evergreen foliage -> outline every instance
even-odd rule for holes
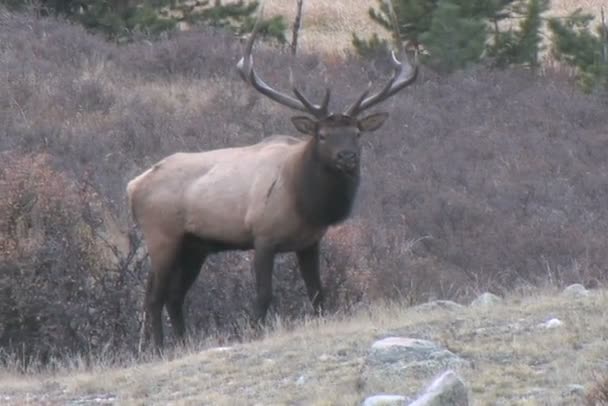
[[[475,10],[465,1],[441,1],[433,14],[433,18],[429,30],[421,34],[420,38],[429,52],[428,63],[440,71],[445,72],[451,72],[463,68],[472,63],[478,62],[484,50],[487,31],[484,21],[475,13],[480,10]]]
[[[442,72],[451,72],[477,62],[487,56],[500,66],[515,64],[537,65],[541,41],[542,13],[549,7],[548,0],[394,0],[394,9],[400,24],[401,38],[407,45],[423,52],[423,61]],[[389,45],[376,34],[368,40],[360,38],[353,33],[353,44],[360,55],[371,56],[378,52],[383,52]],[[379,0],[378,10],[369,9],[370,19],[386,30],[391,30],[388,7],[385,0]],[[499,27],[502,20],[519,16],[521,20],[517,28],[502,33]]]
[[[191,25],[201,24],[226,28],[239,35],[252,29],[255,21],[255,13],[259,5],[259,1],[240,1],[223,5],[222,0],[198,0],[194,1],[174,0],[39,0],[39,12],[45,15],[60,15],[82,24],[90,30],[102,32],[113,40],[125,40],[130,38],[132,33],[139,32],[154,36],[174,29],[178,22],[185,22]],[[276,16],[262,21],[260,31],[261,36],[275,39],[282,43],[286,42],[285,33],[287,25],[282,16]],[[0,4],[4,4],[10,9],[19,9],[25,6],[25,2],[14,0],[0,0]]]
[[[608,87],[608,35],[604,21],[600,23],[593,32],[590,26],[594,18],[592,15],[584,13],[580,8],[564,19],[553,18],[549,20],[549,27],[553,36],[552,54],[558,59],[578,69],[578,82],[587,93],[595,90],[607,91]]]
[[[493,45],[488,47],[488,55],[494,58],[495,62],[498,66],[507,66],[513,64],[518,64],[532,66],[538,66],[539,62],[539,53],[541,50],[542,13],[549,9],[549,0],[527,0],[529,1],[516,4],[511,13],[521,18],[519,25],[518,30],[509,30],[505,32],[501,32],[496,25]]]

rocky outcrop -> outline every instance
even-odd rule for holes
[[[381,390],[388,383],[394,383],[400,386],[403,382],[404,390],[398,395],[413,396],[418,392],[418,386],[411,384],[429,379],[447,369],[457,369],[468,366],[468,362],[452,352],[434,342],[417,338],[390,336],[379,340],[373,343],[364,363],[361,378],[365,388],[372,393]]]

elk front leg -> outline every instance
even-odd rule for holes
[[[254,256],[254,268],[256,287],[256,300],[254,310],[254,321],[258,327],[264,323],[268,309],[272,299],[272,276],[274,261],[275,249],[271,247],[256,244]]]
[[[319,254],[319,241],[310,247],[296,253],[299,265],[300,272],[305,283],[306,289],[316,315],[321,315],[324,310],[324,301],[321,278],[320,277]]]

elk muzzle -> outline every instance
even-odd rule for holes
[[[353,173],[358,169],[359,163],[359,154],[354,151],[340,151],[336,156],[335,160],[335,164],[336,168],[343,172],[349,173]]]

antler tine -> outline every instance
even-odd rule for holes
[[[370,81],[366,89],[354,103],[345,111],[345,115],[351,116],[355,116],[359,110],[361,104],[369,93],[371,89],[372,85],[372,82]]]
[[[325,118],[328,114],[328,108],[330,96],[330,89],[326,87],[326,92],[321,105],[316,105],[310,102],[300,90],[294,85],[292,87],[295,95],[311,114],[318,118]]]
[[[252,52],[255,39],[259,31],[264,5],[262,1],[258,13],[252,33],[246,44],[243,57],[239,61],[236,67],[242,79],[253,86],[259,92],[273,100],[292,109],[308,113],[318,118],[327,116],[328,95],[321,106],[315,105],[308,101],[298,89],[294,85],[293,88],[294,92],[298,99],[296,99],[286,94],[280,92],[274,89],[260,78],[254,69]],[[290,80],[293,84],[293,76],[290,68]]]
[[[391,61],[394,69],[393,76],[383,88],[377,93],[365,98],[370,90],[369,86],[360,98],[347,110],[345,114],[355,116],[365,110],[387,99],[412,83],[416,80],[418,72],[418,65],[416,57],[416,63],[412,66],[409,62],[407,55],[401,43],[398,20],[391,1],[392,0],[388,0],[388,7],[394,31],[393,33],[396,46],[402,56],[408,68],[404,70],[404,63],[399,60],[394,50],[391,54]]]

